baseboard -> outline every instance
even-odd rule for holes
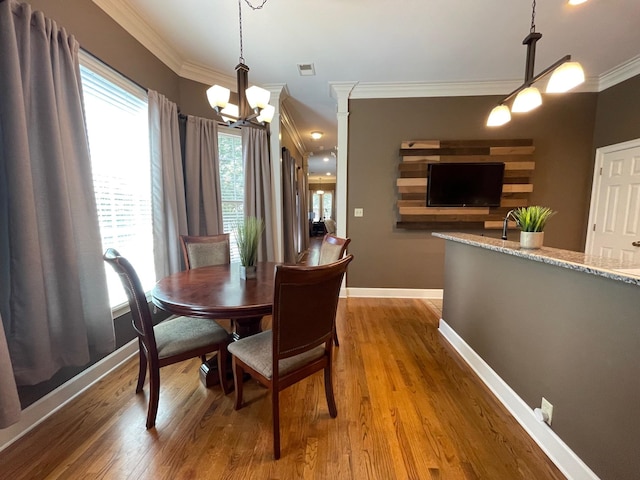
[[[540,422],[536,419],[532,409],[499,376],[444,320],[440,318],[439,331],[514,417],[551,460],[569,480],[599,480],[597,476],[563,441],[546,423]]]
[[[409,289],[387,288],[359,288],[349,287],[345,289],[347,297],[362,298],[417,298],[438,300],[443,298],[443,289]]]
[[[138,353],[138,341],[135,339],[125,345],[74,377],[59,387],[35,402],[22,411],[18,422],[5,429],[0,430],[0,452],[26,434],[73,399],[95,383]]]

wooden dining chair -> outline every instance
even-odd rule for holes
[[[231,343],[227,348],[232,355],[232,363],[236,393],[235,400],[235,410],[241,409],[243,402],[243,378],[245,371],[270,390],[272,402],[273,440],[274,458],[280,459],[279,392],[318,371],[324,370],[325,393],[330,416],[335,419],[337,412],[332,383],[332,355],[334,327],[340,289],[345,272],[354,256],[350,255],[332,264],[318,266],[280,265],[276,266],[272,321],[272,329]]]
[[[341,238],[329,233],[325,235],[321,244],[318,259],[318,265],[333,263],[343,257],[351,240],[350,238]],[[336,346],[339,346],[339,341],[336,328],[334,335],[334,342]]]
[[[209,236],[197,236],[181,235],[180,238],[186,270],[205,266],[226,264],[230,264],[230,242],[228,233]]]
[[[225,394],[231,391],[226,378],[227,358],[227,346],[230,340],[228,332],[214,321],[203,318],[179,317],[170,319],[153,326],[150,310],[138,276],[131,264],[114,249],[110,248],[105,251],[103,258],[118,274],[127,295],[132,317],[132,324],[138,338],[139,348],[139,372],[136,393],[142,392],[144,385],[147,369],[149,370],[150,395],[146,425],[147,430],[154,427],[158,408],[160,383],[159,371],[161,367],[204,355],[211,352],[217,352],[220,383]]]

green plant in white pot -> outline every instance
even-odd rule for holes
[[[520,243],[522,248],[529,249],[533,249],[540,248],[543,243],[544,231],[543,231],[548,220],[557,213],[548,207],[536,206],[529,206],[527,207],[521,207],[516,209],[512,212],[512,216],[516,221],[518,227],[521,231],[520,236]]]
[[[264,230],[264,221],[252,216],[244,218],[244,222],[236,226],[235,232],[236,240],[238,247],[241,263],[240,271],[243,278],[256,278],[256,272],[257,254],[261,236]]]

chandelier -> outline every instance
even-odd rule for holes
[[[542,38],[542,34],[535,31],[535,16],[536,0],[533,0],[530,32],[523,41],[523,45],[527,46],[524,83],[500,101],[498,106],[493,108],[487,120],[487,126],[499,126],[503,125],[511,120],[511,112],[521,113],[531,111],[542,104],[542,98],[538,88],[534,87],[534,83],[552,73],[546,88],[546,93],[565,93],[585,81],[584,72],[581,65],[577,62],[571,62],[571,55],[566,55],[538,74],[534,76],[536,42]],[[510,109],[505,102],[516,96]],[[575,0],[571,3],[577,3]]]
[[[207,90],[207,97],[211,106],[228,126],[233,127],[249,126],[263,128],[266,124],[271,122],[275,112],[275,107],[269,104],[270,92],[257,86],[248,86],[248,76],[249,68],[245,63],[243,55],[242,16],[241,0],[238,0],[239,14],[239,27],[240,51],[239,64],[235,67],[237,80],[238,105],[229,103],[230,90],[219,85],[214,85]],[[266,0],[259,6],[255,7],[245,0],[252,9],[260,9],[265,4]]]

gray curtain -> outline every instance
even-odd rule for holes
[[[6,340],[4,329],[0,327],[0,424],[0,429],[5,428],[17,422],[21,412],[21,407],[14,376],[8,346]],[[2,319],[0,315],[0,324],[2,323]]]
[[[177,105],[158,92],[149,90],[148,95],[152,189],[152,212],[155,266],[157,280],[182,270],[182,256],[179,235],[188,233],[187,226],[184,179],[180,143],[178,113]]]
[[[283,215],[283,223],[282,230],[283,236],[284,258],[284,263],[296,263],[298,258],[299,248],[298,233],[297,182],[297,169],[295,161],[287,148],[282,148],[282,179],[283,203],[282,207]]]
[[[63,366],[85,366],[93,353],[100,356],[116,348],[102,255],[88,145],[85,129],[78,58],[78,42],[40,12],[32,12],[30,5],[6,0],[0,3],[0,311],[16,382],[20,385],[32,385],[47,380]],[[16,385],[0,384],[0,398],[10,393]],[[0,353],[6,349],[0,337]],[[7,375],[1,375],[1,381],[8,382]]]
[[[298,207],[298,224],[299,246],[299,252],[305,252],[309,247],[309,226],[308,211],[309,213],[308,196],[309,189],[308,182],[308,178],[303,169],[297,168],[297,175]]]
[[[265,130],[247,127],[242,129],[242,138],[243,160],[245,175],[245,195],[244,204],[246,216],[254,216],[264,220],[265,230],[262,241],[259,247],[258,256],[258,261],[274,261],[275,255],[274,228],[281,228],[274,225],[273,213],[273,184],[267,134]]]
[[[186,200],[188,231],[189,235],[216,235],[223,232],[223,221],[221,207],[221,197],[218,148],[218,130],[217,123],[212,120],[191,116],[187,116],[185,134],[185,156]]]

